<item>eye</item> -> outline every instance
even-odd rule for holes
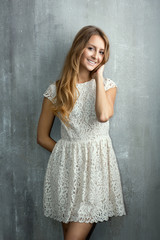
[[[104,53],[105,52],[101,51],[100,54],[104,55]]]
[[[90,50],[94,49],[92,47],[88,47],[89,51]]]

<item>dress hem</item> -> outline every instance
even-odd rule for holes
[[[108,218],[117,217],[125,216],[127,215],[124,211],[124,213],[117,215],[116,214],[110,215],[106,218],[94,220],[81,220],[78,218],[72,218],[69,220],[65,220],[62,218],[60,218],[52,216],[45,214],[43,215],[46,217],[56,220],[56,221],[65,223],[74,222],[89,223],[95,223],[107,221],[111,220]]]

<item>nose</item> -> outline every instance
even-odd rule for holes
[[[99,58],[98,57],[98,51],[94,51],[93,55],[91,56],[95,59]]]

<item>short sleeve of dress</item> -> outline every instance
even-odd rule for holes
[[[104,80],[104,87],[105,91],[110,89],[111,88],[117,87],[118,88],[117,84],[112,80],[108,78],[107,78],[105,79]]]
[[[49,86],[43,94],[43,96],[47,98],[53,103],[54,103],[53,100],[53,99],[56,95],[56,83],[55,82],[49,85]]]

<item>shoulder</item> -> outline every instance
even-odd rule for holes
[[[116,88],[114,87],[118,88],[117,84],[112,80],[109,78],[104,78],[104,82],[103,80],[104,84],[104,86],[105,90],[109,90],[111,88]]]
[[[56,82],[54,82],[50,84],[43,94],[43,96],[47,98],[52,101],[53,99],[56,95]]]

